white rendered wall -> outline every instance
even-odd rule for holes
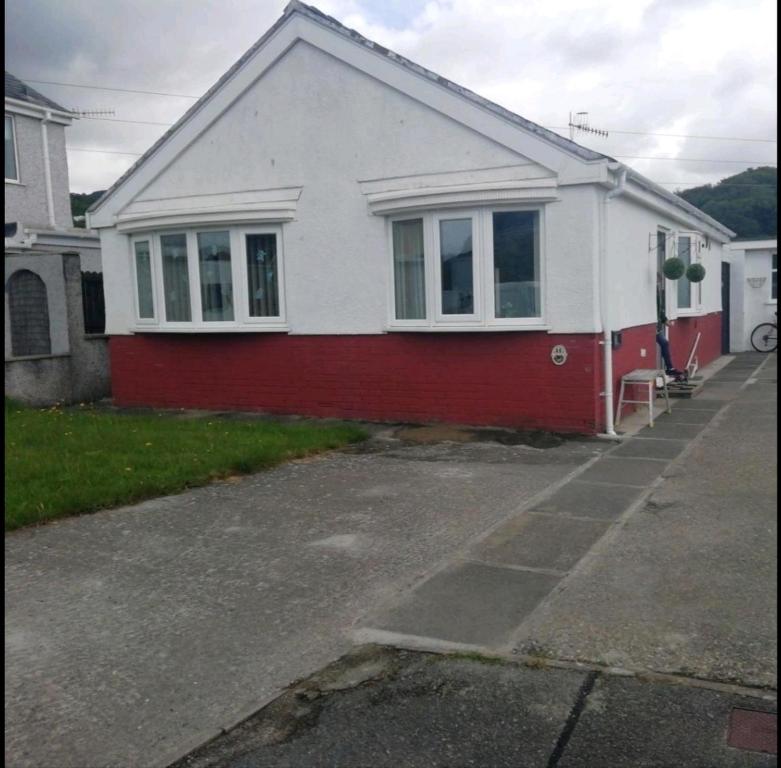
[[[771,276],[772,254],[777,252],[777,247],[757,248],[745,243],[736,242],[730,245],[729,258],[732,264],[731,279],[731,290],[733,321],[731,325],[731,351],[742,351],[751,350],[750,338],[752,330],[759,324],[765,322],[774,322],[778,301],[771,298]],[[754,278],[765,278],[762,286],[752,287],[747,280]]]
[[[663,227],[671,231],[698,231],[695,223],[686,224],[665,214],[648,208],[625,196],[620,196],[607,203],[607,241],[609,285],[608,324],[612,330],[656,323],[656,259],[655,236],[658,228]],[[720,275],[723,245],[711,238],[709,248],[704,248],[700,255],[707,274],[702,282],[702,314],[721,311]],[[677,282],[667,280],[668,316],[672,319],[677,317]],[[668,246],[668,256],[673,254]]]
[[[303,186],[294,221],[283,224],[288,325],[293,333],[320,334],[347,333],[382,333],[387,323],[387,269],[389,256],[385,218],[370,213],[358,181],[454,171],[522,166],[528,177],[551,177],[553,173],[305,43],[298,43],[125,209],[131,212],[145,202],[202,195]],[[596,331],[593,288],[593,261],[597,237],[597,190],[592,185],[559,188],[560,200],[546,205],[543,252],[546,277],[546,320],[555,332]],[[127,333],[134,321],[128,238],[108,229],[101,229],[108,334]]]

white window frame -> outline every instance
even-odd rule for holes
[[[232,252],[238,255],[239,259],[238,274],[240,278],[241,294],[241,306],[236,315],[240,322],[249,326],[264,327],[276,327],[284,324],[286,316],[284,262],[281,225],[256,225],[235,228],[235,235],[238,241],[238,246],[235,250],[232,244]],[[249,292],[247,268],[246,239],[247,235],[262,235],[271,234],[276,235],[277,279],[279,316],[255,317],[249,315]]]
[[[481,270],[478,263],[483,249],[481,247],[483,241],[479,211],[473,210],[455,210],[434,213],[431,217],[433,239],[433,243],[434,293],[434,317],[437,324],[448,325],[470,325],[479,324],[483,316],[481,282]],[[472,233],[472,275],[473,297],[473,312],[468,314],[447,314],[443,313],[442,280],[442,269],[440,233],[440,226],[442,221],[462,220],[469,219],[471,223]]]
[[[201,226],[176,227],[137,232],[128,238],[130,266],[133,288],[135,331],[145,331],[202,333],[206,332],[275,331],[288,331],[286,316],[284,259],[281,225],[228,226],[217,224],[208,224]],[[234,321],[203,321],[197,234],[213,231],[228,231],[231,254],[231,274],[233,293]],[[277,252],[277,278],[279,315],[274,317],[250,317],[246,264],[246,239],[247,234],[272,234],[276,236]],[[187,250],[188,281],[192,321],[167,321],[164,291],[161,236],[185,234]],[[136,242],[150,242],[154,318],[141,318],[135,248]]]
[[[388,257],[386,261],[387,311],[386,330],[390,331],[549,330],[546,320],[546,249],[545,204],[524,203],[462,208],[427,210],[414,210],[386,217],[386,236]],[[493,214],[497,212],[517,212],[534,212],[538,213],[537,256],[540,312],[538,317],[524,318],[502,318],[495,315],[494,285]],[[439,222],[446,219],[472,218],[473,228],[473,280],[475,313],[471,315],[443,315],[442,310],[441,283],[441,255],[439,251]],[[402,319],[395,318],[395,271],[393,245],[393,222],[423,219],[425,295],[425,319]]]
[[[159,321],[159,298],[158,281],[156,275],[155,238],[152,234],[138,234],[130,238],[131,264],[131,272],[132,276],[135,317],[136,324],[146,326],[156,326]],[[153,316],[149,318],[142,318],[140,312],[140,296],[138,288],[138,280],[137,263],[135,245],[140,242],[147,242],[149,247],[150,263],[150,268],[152,287]]]
[[[16,173],[16,178],[5,178],[5,183],[17,184],[21,184],[21,177],[19,159],[17,136],[15,121],[15,115],[8,113],[4,113],[6,119],[10,119],[12,136],[13,142],[14,158]]]
[[[695,283],[690,283],[690,307],[678,307],[678,290],[677,281],[675,281],[675,300],[677,317],[688,317],[704,315],[702,304],[702,281]],[[675,255],[678,256],[680,252],[679,242],[682,237],[690,238],[690,264],[702,263],[702,236],[700,232],[683,230],[675,232]],[[687,280],[685,274],[679,279]]]

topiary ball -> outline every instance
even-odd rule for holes
[[[686,271],[686,276],[690,282],[695,283],[701,282],[705,278],[706,271],[703,265],[699,263],[691,263]]]
[[[666,278],[670,280],[678,280],[684,275],[686,268],[682,260],[676,257],[671,257],[666,260],[663,265],[663,273]]]

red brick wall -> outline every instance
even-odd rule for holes
[[[113,394],[116,404],[215,409],[236,409],[387,421],[442,422],[544,429],[592,434],[602,427],[602,403],[597,391],[602,358],[596,334],[482,333],[401,333],[378,335],[300,336],[281,334],[184,334],[113,336],[110,343]],[[552,364],[549,351],[556,344],[566,345],[568,361],[561,367]]]
[[[701,368],[721,355],[721,312],[698,317],[677,318],[670,327],[668,336],[670,343],[672,360],[676,368],[682,369],[686,364],[691,347],[698,331],[702,333],[698,347],[697,355]],[[639,368],[655,368],[657,359],[656,324],[649,324],[623,329],[622,346],[613,352],[614,400],[617,408],[621,377],[632,370]],[[622,417],[631,413],[635,406],[627,406],[622,411]],[[640,356],[640,348],[646,348],[646,358]],[[604,428],[604,411],[600,423],[600,428]]]
[[[697,352],[700,367],[707,365],[721,355],[721,330],[722,316],[721,311],[697,317],[678,318],[669,329],[668,339],[670,343],[672,356],[675,367],[682,369],[686,364],[691,347],[698,331],[702,333]]]

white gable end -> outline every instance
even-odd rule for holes
[[[347,194],[359,194],[358,181],[473,171],[477,169],[516,167],[514,177],[533,179],[553,176],[550,170],[464,126],[308,44],[299,42],[294,46],[142,191],[123,214],[144,209],[143,202],[202,195],[224,195],[246,191],[302,187],[305,193],[329,194],[329,188],[342,187]]]

